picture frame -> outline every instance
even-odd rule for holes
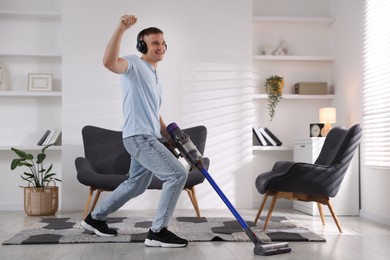
[[[54,76],[50,73],[29,73],[28,76],[28,91],[52,91],[53,77]]]

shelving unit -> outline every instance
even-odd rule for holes
[[[257,125],[271,128],[274,133],[283,143],[284,147],[258,147],[254,146],[253,151],[292,151],[294,137],[304,137],[303,133],[308,132],[309,123],[318,122],[318,108],[325,106],[330,106],[334,98],[331,73],[332,64],[335,60],[331,54],[330,41],[330,28],[335,21],[334,17],[315,17],[281,16],[265,15],[267,16],[253,16],[252,24],[253,28],[252,51],[252,59],[255,76],[255,84],[256,88],[252,97],[259,115]],[[268,96],[265,92],[264,87],[265,79],[272,75],[278,75],[284,77],[285,85],[283,91],[282,99],[276,107],[276,116],[271,123],[268,118],[267,103]],[[328,95],[302,95],[294,94],[294,84],[298,82],[328,82]],[[281,41],[287,41],[288,51],[287,55],[263,55],[263,48],[268,45],[272,46],[275,51]],[[305,117],[298,116],[304,113]]]
[[[0,151],[9,150],[11,146],[29,150],[40,150],[41,147],[34,145],[47,129],[61,128],[62,94],[61,65],[62,61],[61,46],[61,22],[62,18],[60,13],[47,11],[37,12],[19,12],[15,6],[14,10],[0,11],[0,33],[5,41],[0,41],[0,63],[4,65],[3,84],[0,89],[0,110],[4,112],[0,114],[0,120],[7,122],[0,130]],[[28,73],[53,73],[53,91],[45,92],[27,91]],[[61,150],[59,146],[49,150]]]
[[[285,62],[311,62],[310,66],[318,66],[315,64],[319,63],[326,66],[332,63],[335,58],[328,54],[330,52],[328,36],[330,27],[336,20],[332,17],[300,17],[288,16],[284,17],[280,16],[253,16],[253,62],[267,62],[267,66],[279,66]],[[271,45],[275,50],[282,40],[287,41],[289,52],[287,55],[263,55],[262,50],[266,45]],[[268,62],[279,62],[277,65]],[[287,66],[294,66],[290,64]]]
[[[275,24],[283,26],[289,25],[298,26],[313,24],[317,24],[321,25],[330,26],[336,20],[332,17],[297,17],[293,16],[289,17],[277,16],[254,16],[253,19],[254,24],[259,23]],[[254,54],[253,60],[266,61],[305,61],[328,62],[333,62],[334,58],[330,56],[316,55],[291,55],[285,56],[263,55],[258,55]]]
[[[38,146],[37,143],[48,129],[62,129],[62,98],[63,94],[62,79],[62,23],[61,4],[59,0],[35,0],[29,1],[16,0],[10,1],[0,8],[0,33],[2,41],[0,41],[0,62],[4,67],[4,80],[5,84],[0,86],[0,119],[2,123],[0,129],[0,169],[3,178],[0,184],[0,189],[7,195],[0,199],[0,206],[2,210],[23,210],[23,193],[19,186],[24,185],[19,176],[11,171],[10,164],[15,157],[15,152],[11,151],[11,147],[31,153],[35,156],[42,150],[43,146]],[[45,74],[53,74],[52,91],[28,91],[28,73]],[[55,172],[62,180],[62,162],[63,148],[60,144],[50,147],[46,150],[47,162],[53,164],[52,172]]]

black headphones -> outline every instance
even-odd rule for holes
[[[148,49],[147,46],[146,42],[143,39],[144,35],[148,34],[147,33],[147,32],[154,33],[152,30],[157,30],[158,33],[162,33],[162,31],[156,28],[152,27],[143,30],[139,32],[137,38],[137,42],[136,47],[139,52],[143,54],[146,54]],[[168,45],[164,44],[165,46],[165,50],[167,50],[167,46]]]
[[[138,38],[137,43],[136,47],[138,51],[144,54],[148,53],[147,52],[147,45],[144,40],[142,40],[139,39]]]

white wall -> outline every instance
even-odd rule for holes
[[[251,169],[240,171],[251,161],[251,124],[253,120],[253,112],[250,94],[252,88],[250,54],[251,14],[251,0],[215,1],[160,1],[142,0],[109,2],[81,1],[63,1],[63,172],[62,207],[67,209],[83,208],[87,194],[87,188],[77,183],[74,162],[75,157],[83,154],[80,130],[85,125],[90,124],[113,129],[121,129],[122,119],[119,77],[103,68],[101,60],[106,45],[122,14],[127,13],[138,15],[138,23],[125,35],[122,45],[122,54],[135,53],[136,35],[141,29],[151,26],[158,26],[164,31],[168,49],[165,60],[161,62],[158,69],[165,85],[162,115],[166,122],[176,122],[183,128],[203,123],[208,129],[209,133],[206,148],[206,154],[211,160],[210,172],[229,198],[239,206],[250,207],[251,194],[244,192],[247,185],[253,185]],[[207,182],[197,188],[197,194],[201,208],[224,208],[223,204]],[[127,204],[126,208],[155,208],[160,192],[148,191],[144,194]],[[181,198],[178,207],[192,207],[185,193]]]
[[[362,111],[363,60],[362,55],[363,46],[364,10],[364,0],[344,0],[342,1],[332,0],[332,9],[338,19],[338,29],[335,33],[336,48],[338,65],[335,69],[337,84],[343,86],[338,94],[337,106],[341,108],[341,119],[348,125],[361,121]],[[361,216],[383,223],[390,225],[390,206],[387,202],[386,198],[390,196],[390,191],[387,184],[390,183],[390,171],[383,169],[374,169],[365,166],[362,158],[360,173],[361,177],[360,181],[361,197]],[[364,159],[364,146],[361,146],[361,155]]]
[[[364,9],[363,0],[340,0],[342,1],[331,0],[332,14],[336,19],[334,28],[333,43],[333,51],[335,58],[333,69],[333,75],[336,95],[335,104],[337,111],[337,124],[344,126],[350,126],[357,123],[361,123],[362,107],[362,83],[363,62],[362,58],[363,46],[363,29]]]
[[[331,0],[332,11],[336,17],[337,24],[334,37],[334,42],[336,58],[337,62],[334,68],[335,82],[338,91],[336,97],[336,106],[338,110],[338,118],[346,125],[350,125],[361,122],[362,110],[363,60],[362,53],[363,49],[364,25],[364,0]],[[390,171],[387,169],[375,169],[364,166],[364,160],[361,159],[360,172],[361,212],[361,216],[372,220],[390,225],[390,206],[387,202],[386,198],[390,196],[390,191],[387,184],[390,183]],[[362,144],[361,149],[361,157],[364,158],[364,147]]]

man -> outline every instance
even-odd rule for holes
[[[184,247],[188,244],[187,240],[178,237],[167,229],[168,224],[187,178],[188,172],[172,153],[161,143],[163,136],[173,145],[162,118],[159,114],[162,96],[162,83],[157,73],[157,65],[164,57],[167,47],[163,33],[160,29],[153,27],[142,30],[137,36],[137,49],[142,53],[141,57],[134,55],[119,57],[120,43],[124,32],[137,22],[137,18],[133,15],[123,15],[105,50],[103,61],[105,67],[114,73],[121,74],[121,83],[123,94],[123,111],[125,120],[123,128],[123,138],[124,146],[131,156],[130,177],[120,185],[84,219],[81,225],[86,229],[94,232],[100,236],[117,236],[116,230],[108,228],[105,220],[109,214],[117,210],[128,201],[143,193],[147,188],[151,181],[153,174],[164,182],[156,214],[145,241],[146,246],[161,247]]]

